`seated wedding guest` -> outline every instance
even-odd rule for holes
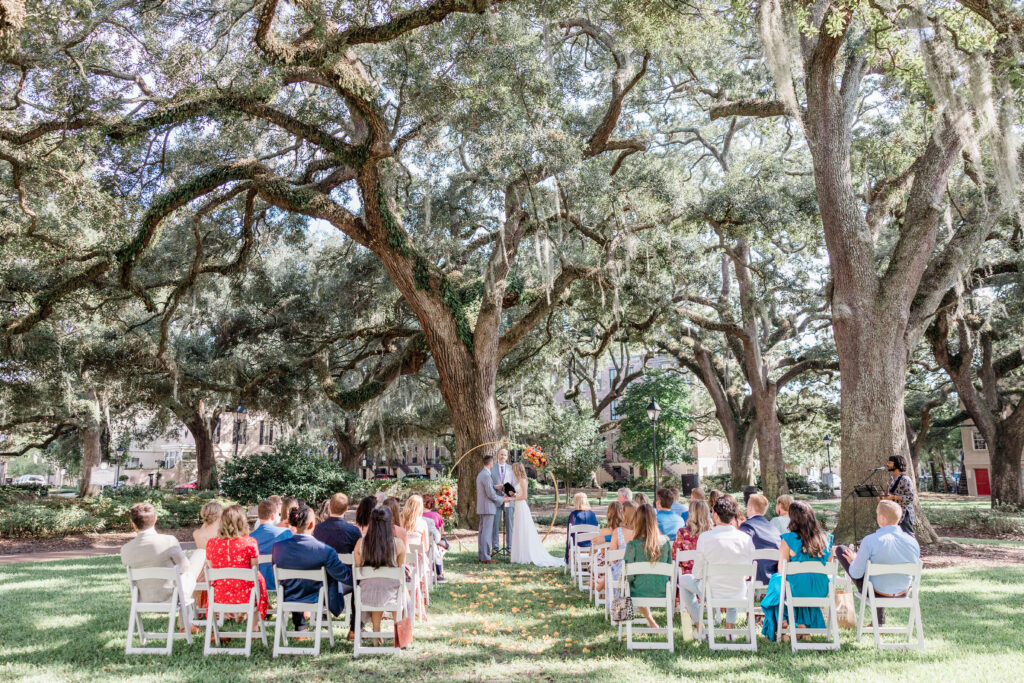
[[[920,545],[914,536],[903,532],[900,526],[904,511],[898,503],[886,500],[879,502],[876,508],[876,517],[879,529],[864,538],[858,551],[843,545],[836,546],[836,557],[860,592],[863,588],[863,579],[868,562],[879,564],[893,564],[916,563],[920,558]],[[886,574],[871,577],[876,597],[900,597],[906,593],[910,585],[910,576],[903,574]],[[884,608],[878,607],[876,625],[882,625],[886,622]]]
[[[592,541],[592,546],[597,547],[607,545],[611,542],[615,529],[621,526],[623,506],[617,501],[612,501],[608,506],[606,510],[605,527],[606,533]]]
[[[666,488],[658,489],[656,505],[657,513],[657,521],[660,533],[670,539],[674,539],[679,529],[683,527],[685,523],[684,518],[670,510],[675,501],[671,490]]]
[[[372,495],[368,495],[361,499],[360,504],[356,507],[355,524],[363,536],[369,524],[373,510],[377,507],[377,501],[376,497]]]
[[[405,565],[406,547],[405,542],[395,537],[390,508],[385,505],[374,509],[366,532],[356,545],[354,552],[355,567],[401,567]],[[408,604],[408,595],[399,597],[400,583],[394,580],[382,578],[364,579],[360,584],[361,601],[370,604],[386,604],[403,598],[406,603],[406,616],[412,616],[412,605]],[[370,616],[374,632],[379,632],[383,613],[379,611],[371,611]],[[377,645],[381,644],[380,639],[376,639]]]
[[[609,505],[607,513],[607,528],[609,533],[600,539],[605,545],[608,550],[615,550],[624,549],[629,541],[633,540],[634,534],[632,527],[635,520],[636,506],[632,501],[627,501],[625,505],[619,504],[617,500]],[[617,582],[621,574],[622,561],[620,560],[613,565],[612,570],[613,581]],[[597,589],[604,591],[606,575],[602,573],[597,580]]]
[[[704,578],[705,586],[712,591],[714,596],[727,599],[745,599],[748,588],[747,581],[741,578],[715,576],[713,572],[705,576],[710,565],[744,563],[751,563],[754,547],[751,538],[732,525],[738,511],[735,502],[723,496],[718,498],[712,512],[713,528],[700,534],[695,549],[701,553],[694,565],[691,574],[680,575],[680,599],[694,623],[702,630],[699,600],[703,595],[699,579]],[[726,627],[730,629],[734,625],[737,613],[735,607],[726,611]]]
[[[574,495],[573,501],[575,509],[570,513],[567,524],[568,528],[574,525],[592,525],[597,526],[597,517],[591,509],[590,503],[586,493],[579,492]],[[569,537],[567,536],[565,552],[565,561],[568,562],[569,544]],[[586,541],[579,544],[582,547],[591,547],[590,541]]]
[[[275,511],[275,505],[269,498],[258,504],[257,508],[258,524],[250,535],[257,543],[259,554],[270,554],[274,545],[278,542],[288,539],[292,536],[292,531],[288,528],[283,528],[274,523]],[[259,570],[264,579],[268,591],[276,589],[271,563],[260,564]]]
[[[249,526],[243,507],[234,504],[223,511],[218,537],[210,540],[207,545],[207,562],[212,569],[228,568],[245,568],[258,566],[259,551],[257,542],[249,534]],[[213,586],[215,603],[244,604],[248,602],[253,582],[239,579],[225,579],[217,581]],[[261,618],[265,618],[268,607],[268,597],[265,579],[261,574],[257,573],[259,592],[257,612]]]
[[[643,504],[637,510],[634,522],[634,539],[627,542],[624,560],[625,565],[632,562],[654,562],[669,563],[671,559],[671,543],[659,532],[655,510],[648,504]],[[629,578],[630,597],[661,597],[665,595],[665,590],[669,577],[657,575],[637,575]],[[648,607],[640,607],[639,610],[651,628],[659,628]]]
[[[353,553],[356,544],[363,534],[357,526],[347,522],[344,518],[349,506],[349,500],[346,494],[340,492],[333,495],[328,501],[328,518],[322,522],[316,524],[312,534],[314,539],[330,547],[339,555]],[[338,581],[343,595],[351,594],[353,588],[351,567],[342,564],[341,577]],[[351,613],[349,639],[353,639],[355,626],[354,615],[354,609]]]
[[[672,492],[673,502],[670,509],[673,513],[682,517],[684,522],[687,520],[689,514],[687,508],[680,503],[680,493],[678,488],[674,488],[668,489]]]
[[[125,567],[134,569],[168,567],[177,567],[181,576],[183,590],[187,597],[192,593],[196,582],[196,577],[202,568],[202,560],[191,565],[181,548],[177,538],[168,534],[157,534],[155,527],[157,517],[155,507],[149,503],[136,503],[129,509],[129,516],[136,536],[125,544],[120,551],[121,562]],[[172,581],[163,581],[156,579],[147,579],[138,581],[139,591],[139,601],[144,602],[165,602],[170,599],[174,586]]]
[[[749,498],[747,504],[747,520],[740,525],[740,530],[751,537],[756,550],[767,549],[778,549],[781,541],[780,534],[775,528],[764,516],[769,504],[767,498],[761,494],[752,494]],[[777,571],[777,560],[759,560],[756,580],[764,584],[768,583],[769,577]]]
[[[422,497],[415,494],[408,498],[402,511],[401,520],[401,526],[407,533],[407,539],[419,540],[425,556],[429,556],[430,540],[428,522],[423,516],[424,507]],[[414,581],[426,582],[429,570],[427,566],[420,567],[421,575],[413,578]],[[421,592],[421,603],[416,605],[416,609],[425,617],[426,613],[425,596]]]
[[[202,525],[193,532],[193,538],[196,545],[197,549],[205,549],[208,541],[217,536],[221,515],[224,507],[217,501],[209,501],[203,505],[200,514]]]
[[[287,529],[290,527],[288,521],[291,509],[298,507],[299,503],[298,499],[291,496],[285,496],[282,500],[281,506],[279,510],[279,519],[277,526]]]
[[[617,495],[617,501],[621,504],[633,500],[633,493],[630,488],[626,487],[618,488]]]
[[[275,515],[277,519],[275,519],[275,524],[280,520],[280,515],[281,509],[283,505],[283,498],[280,496],[275,494],[275,495],[268,496],[267,500],[269,500],[273,502],[275,506]]]
[[[712,489],[708,494],[707,502],[710,510],[714,510],[715,504],[719,498],[723,495],[721,491],[717,489]]]
[[[282,569],[305,570],[326,569],[327,576],[328,608],[333,616],[339,616],[344,608],[343,595],[339,586],[347,581],[350,587],[352,581],[351,570],[339,561],[337,550],[313,536],[314,525],[319,532],[320,525],[315,524],[315,514],[307,505],[291,509],[289,521],[293,534],[274,544],[272,551],[273,564]],[[302,579],[284,580],[278,589],[280,601],[291,602],[317,603],[321,583]],[[291,619],[296,631],[306,630],[306,617],[303,612],[291,612]],[[354,630],[349,633],[354,639]]]
[[[678,552],[695,550],[699,537],[705,532],[713,528],[713,523],[706,502],[702,500],[691,500],[689,510],[688,519],[685,526],[679,529],[672,545],[674,561]],[[693,561],[686,561],[681,566],[681,572],[687,574],[692,573]]]
[[[825,532],[809,504],[796,500],[790,507],[790,531],[781,535],[779,550],[779,563],[816,561],[825,564],[831,559],[833,536]],[[765,597],[760,603],[765,614],[761,632],[770,640],[774,640],[776,635],[778,610],[781,597],[781,574],[775,574],[770,579]],[[804,597],[819,598],[828,595],[829,580],[827,576],[818,574],[800,574],[788,579],[793,597],[799,598]],[[823,628],[827,627],[820,608],[798,607],[794,610],[798,627]],[[788,615],[788,610],[783,604],[783,613]]]
[[[432,494],[426,493],[423,497],[425,510],[423,514],[425,518],[429,520],[428,527],[431,533],[431,557],[436,571],[437,581],[442,583],[446,581],[443,575],[443,558],[448,546],[443,534],[444,524],[444,518],[435,510],[436,504],[436,499]]]
[[[397,498],[388,496],[381,505],[389,509],[394,526],[393,534],[405,544],[408,545],[408,532],[401,525],[401,511],[399,502]]]
[[[704,490],[700,487],[695,487],[691,492],[690,501],[699,500],[707,502]]]
[[[741,524],[747,520],[743,510],[736,499],[732,494],[724,493],[721,497],[731,500],[737,510],[736,515],[733,520],[733,525],[738,529]]]
[[[321,503],[317,509],[316,516],[316,523],[318,524],[326,520],[329,516],[329,507],[330,499],[325,499]]]
[[[639,492],[634,494],[633,502],[639,507],[645,504],[651,504],[645,493]]]
[[[777,529],[780,535],[789,531],[789,510],[794,498],[786,493],[778,497],[775,510],[777,515],[771,521],[772,525]]]

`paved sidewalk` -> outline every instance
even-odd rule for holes
[[[0,565],[34,562],[39,562],[87,558],[108,555],[115,555],[119,553],[121,545],[113,546],[100,546],[63,551],[42,551],[0,555]],[[181,544],[183,550],[190,551],[195,549],[195,542],[186,542]]]

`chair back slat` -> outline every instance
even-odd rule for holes
[[[869,578],[873,576],[890,575],[892,574],[905,575],[912,579],[919,576],[922,572],[923,564],[919,561],[915,563],[889,564],[877,564],[869,561],[865,571],[865,578]]]
[[[338,554],[339,559],[342,563],[351,567],[354,563],[354,558],[352,553],[348,553],[344,554]]]
[[[718,578],[748,578],[756,575],[756,566],[752,563],[731,563],[709,564],[704,566],[704,576]]]
[[[764,549],[758,549],[753,552],[752,559],[755,561],[767,561],[778,560],[779,556],[779,550],[775,548],[768,548]]]
[[[264,554],[259,554],[258,558],[258,562],[260,565],[264,564],[268,564],[272,563],[272,554],[268,553],[262,553]]]
[[[616,549],[618,550],[605,549],[604,554],[606,563],[613,563],[624,559],[625,549]]]
[[[277,581],[298,580],[308,580],[326,583],[325,571],[323,568],[319,569],[308,570],[286,569],[275,565],[275,574]]]
[[[780,567],[780,572],[787,576],[806,574],[833,575],[836,571],[837,563],[834,561],[823,564],[821,562],[813,561],[793,562],[792,561],[783,563],[784,569]]]
[[[359,581],[372,578],[382,578],[398,580],[404,580],[404,569],[400,567],[382,567],[378,568],[366,567],[353,567],[354,580]]]
[[[653,562],[631,562],[625,564],[626,576],[647,575],[658,575],[668,577],[674,576],[674,565],[671,563]]]
[[[207,567],[206,572],[207,582],[211,584],[221,580],[239,580],[253,582],[258,581],[256,568],[215,568]]]
[[[177,567],[149,567],[147,568],[127,568],[130,583],[142,580],[178,581],[179,573]]]

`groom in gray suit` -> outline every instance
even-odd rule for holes
[[[494,487],[491,471],[493,464],[493,456],[485,455],[483,459],[483,468],[476,478],[477,506],[477,511],[479,518],[478,543],[478,560],[482,563],[496,563],[490,556],[490,550],[493,544],[493,527],[494,517],[499,505],[505,503],[509,498],[499,495]]]
[[[492,553],[498,553],[500,540],[499,529],[502,517],[504,517],[505,531],[504,549],[506,553],[510,553],[510,545],[514,511],[512,503],[505,502],[499,506],[494,518],[492,540]],[[508,460],[508,452],[507,448],[501,448],[497,455],[497,462],[492,466],[491,475],[495,490],[500,494],[504,496],[504,484],[509,483],[515,486],[515,481]]]

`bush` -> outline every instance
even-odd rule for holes
[[[47,485],[33,484],[10,484],[8,485],[0,485],[0,505],[7,505],[17,501],[21,501],[32,500],[47,496],[49,491]]]
[[[95,532],[103,529],[103,521],[90,514],[87,510],[74,506],[50,507],[34,504],[22,504],[0,510],[0,536],[16,538],[52,536],[62,536],[79,533]]]
[[[924,510],[927,517],[932,524],[948,530],[956,530],[988,536],[1001,536],[1005,535],[1018,536],[1024,536],[1024,515],[1019,513],[980,508],[970,508],[939,506],[926,506]]]
[[[243,455],[226,462],[221,480],[222,489],[226,495],[244,504],[253,504],[271,495],[294,496],[312,504],[319,502],[339,491],[351,491],[356,488],[357,476],[353,473],[342,469],[334,462],[319,456],[296,452],[286,442],[282,448],[275,448],[274,452]]]

